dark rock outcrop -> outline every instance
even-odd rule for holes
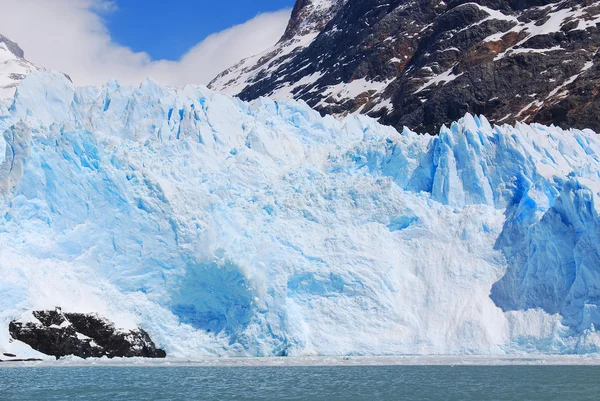
[[[58,308],[53,311],[37,311],[32,313],[39,322],[29,322],[25,323],[16,321],[10,322],[9,331],[12,337],[29,345],[34,349],[44,354],[54,356],[58,359],[63,356],[74,355],[82,358],[99,357],[133,357],[162,358],[166,357],[165,351],[157,348],[147,333],[141,329],[126,331],[116,329],[113,323],[94,314],[64,313]]]
[[[323,114],[343,115],[349,113],[367,114],[399,129],[405,125],[420,132],[436,132],[442,124],[448,124],[467,113],[484,114],[494,123],[537,122],[565,127],[590,128],[600,132],[600,69],[598,51],[600,47],[600,0],[363,0],[329,1],[326,14],[311,12],[311,0],[298,0],[288,30],[280,42],[259,60],[249,59],[219,75],[210,85],[214,89],[237,95],[246,101],[263,96],[301,99]],[[298,32],[306,38],[307,32],[297,29],[304,26],[317,30],[304,42],[300,39],[293,41],[291,33]]]

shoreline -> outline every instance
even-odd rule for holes
[[[219,358],[202,358],[193,360],[176,358],[156,359],[134,358],[119,358],[111,359],[105,358],[84,360],[76,358],[69,358],[58,360],[28,361],[4,361],[0,363],[0,368],[81,367],[349,367],[372,366],[600,366],[600,355],[591,356],[559,355],[534,355],[530,356],[375,356],[326,356],[304,357]]]

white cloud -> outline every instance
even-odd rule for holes
[[[289,10],[261,14],[249,21],[212,35],[196,45],[178,61],[154,60],[146,53],[133,51],[112,41],[104,22],[96,11],[110,12],[114,10],[116,2],[103,0],[0,0],[0,33],[19,44],[24,49],[26,58],[35,64],[45,68],[55,69],[69,74],[77,85],[92,85],[104,83],[113,77],[126,84],[136,84],[149,77],[164,85],[181,85],[189,83],[206,84],[220,72],[243,58],[259,53],[274,44],[283,33],[290,14]]]

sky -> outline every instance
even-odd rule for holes
[[[206,0],[181,0],[169,2],[162,0],[120,0],[117,12],[108,13],[105,17],[109,31],[116,42],[129,47],[135,51],[146,51],[153,59],[162,59],[177,60],[202,39],[213,33],[222,31],[234,25],[241,24],[253,18],[260,13],[277,11],[294,6],[294,0],[228,0],[224,1]]]
[[[19,44],[28,60],[41,67],[58,70],[68,74],[77,85],[99,85],[113,78],[125,84],[138,84],[148,77],[163,85],[206,84],[219,73],[242,59],[266,50],[276,43],[285,30],[294,0],[81,0],[0,0],[0,33]]]

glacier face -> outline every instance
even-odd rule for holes
[[[0,348],[27,352],[24,345],[8,340],[8,322],[37,310],[59,306],[68,312],[98,312],[125,328],[140,326],[171,356],[192,358],[206,356],[443,354],[574,353],[597,352],[599,241],[600,141],[592,131],[568,131],[536,125],[491,127],[484,117],[466,116],[436,137],[420,136],[408,130],[399,133],[366,117],[323,118],[304,104],[261,99],[249,104],[193,85],[181,89],[161,88],[149,80],[136,89],[111,82],[100,88],[75,88],[61,73],[33,73],[20,86],[12,104],[0,111],[0,128],[4,133],[0,162]]]

